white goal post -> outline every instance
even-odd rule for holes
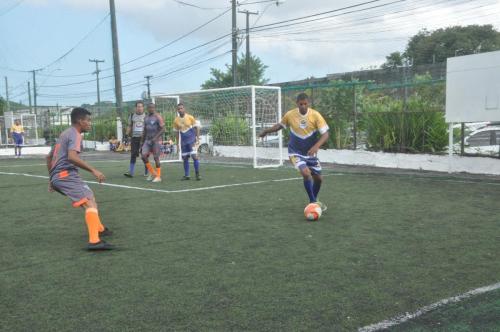
[[[177,106],[180,101],[180,97],[175,95],[155,95],[150,99],[156,106],[156,110],[162,115],[165,122],[165,134],[163,139],[164,143],[161,150],[160,159],[161,162],[178,162],[183,160],[180,153],[177,149],[177,144],[175,144],[175,134],[172,129],[174,119],[178,115],[176,110]],[[174,143],[170,143],[171,140]]]
[[[159,112],[164,116],[166,128],[166,136],[174,135],[171,129],[174,118],[177,114],[175,106],[181,101],[184,105],[187,113],[192,114],[201,124],[200,145],[198,150],[201,160],[229,163],[249,164],[256,168],[277,167],[283,165],[283,139],[281,131],[275,134],[268,135],[264,140],[258,139],[258,134],[263,130],[271,127],[282,119],[281,102],[281,88],[269,86],[243,86],[239,87],[212,89],[155,95],[153,99]],[[164,161],[181,161],[179,152],[170,158],[162,159]]]

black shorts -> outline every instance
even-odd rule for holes
[[[137,157],[139,156],[139,154],[141,147],[141,137],[132,137],[131,140],[131,155]]]

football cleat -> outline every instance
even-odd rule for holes
[[[323,212],[327,211],[327,207],[326,204],[323,203],[319,201],[315,202],[321,207],[322,212]]]
[[[196,180],[199,181],[202,179],[200,175],[198,174],[196,174]]]
[[[113,235],[113,230],[112,232],[109,228],[105,227],[105,229],[101,232],[99,232],[99,236],[109,236]]]
[[[154,177],[154,176],[150,174],[148,175],[146,180],[149,181],[153,181]]]
[[[154,183],[162,182],[162,181],[161,177],[156,177],[151,181]]]
[[[131,178],[134,176],[128,172],[127,172],[123,174],[125,177]]]
[[[88,243],[87,248],[87,250],[92,251],[110,250],[114,249],[114,246],[102,240],[96,243]]]
[[[188,176],[182,176],[184,177],[180,180],[184,180],[182,181],[186,180],[190,180],[190,177]]]

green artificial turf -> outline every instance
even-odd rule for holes
[[[248,184],[182,192],[155,192],[90,184],[97,197],[102,221],[116,233],[108,240],[118,247],[116,251],[95,253],[85,251],[87,236],[82,210],[71,208],[70,200],[56,193],[47,193],[47,179],[0,174],[0,253],[0,331],[147,331],[170,330],[217,331],[350,331],[473,289],[498,282],[500,278],[498,255],[500,251],[500,182],[456,180],[452,178],[396,175],[344,173],[327,171],[320,198],[330,208],[317,223],[306,222],[302,213],[307,198],[297,172],[289,168],[257,170],[246,167],[230,167],[202,164],[203,181],[182,181],[182,164],[163,164],[164,183],[148,184],[141,175],[129,180],[123,176],[128,162],[94,162],[107,175],[107,183],[172,191],[259,182]],[[399,328],[420,331],[436,328],[434,322],[441,321],[453,330],[454,324],[466,331],[478,321],[489,319],[488,328],[499,330],[498,307],[500,293],[496,291],[437,311]],[[0,160],[0,171],[47,175],[44,165],[20,166],[42,161]],[[465,310],[466,305],[478,310]]]

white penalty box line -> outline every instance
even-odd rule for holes
[[[119,188],[136,190],[145,191],[167,193],[181,193],[188,192],[203,191],[226,188],[233,187],[271,183],[290,181],[294,181],[302,179],[302,177],[294,177],[292,178],[276,179],[256,181],[230,184],[196,188],[173,190],[169,190],[131,186],[109,183],[105,182],[101,183],[94,181],[90,181],[84,180],[84,182],[91,184],[97,184],[105,186]],[[20,176],[38,178],[47,179],[48,181],[49,177],[47,176],[24,173],[4,172],[0,172],[0,175]],[[338,174],[328,174],[322,176],[332,176]]]
[[[500,289],[500,282],[490,285],[474,289],[462,294],[444,299],[423,307],[411,313],[405,313],[378,323],[359,328],[357,332],[371,332],[383,330],[406,322],[411,320],[444,306],[462,301],[471,297],[490,292]]]

